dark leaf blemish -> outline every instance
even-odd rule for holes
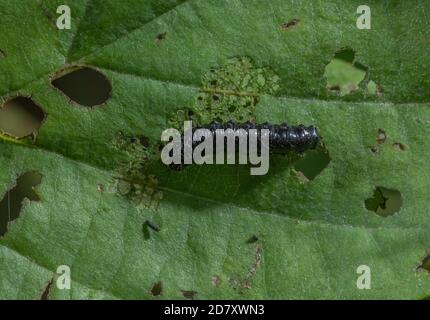
[[[151,289],[151,291],[150,291],[152,296],[160,296],[162,293],[162,288],[163,290],[162,283],[163,282],[159,281],[155,283],[154,284]]]
[[[300,21],[300,19],[298,18],[293,18],[293,19],[287,22],[281,24],[281,29],[284,30],[288,30],[296,26],[297,26]]]
[[[158,232],[161,230],[160,226],[154,222],[149,220],[146,220],[145,223],[146,226],[155,231]]]
[[[195,291],[181,290],[183,296],[187,299],[194,300],[196,295],[197,295],[197,292]]]
[[[41,295],[40,300],[49,300],[53,283],[53,279],[51,279],[44,289]]]

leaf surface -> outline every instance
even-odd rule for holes
[[[11,224],[7,233],[0,241],[0,298],[39,298],[61,264],[71,266],[72,290],[61,290],[52,285],[50,298],[61,299],[78,298],[117,299],[185,298],[182,291],[197,291],[195,299],[216,298],[282,299],[287,298],[421,298],[430,292],[429,274],[416,270],[430,246],[429,219],[430,165],[428,159],[430,127],[430,87],[429,24],[430,4],[423,1],[368,1],[372,12],[372,30],[357,30],[356,1],[300,2],[282,0],[180,1],[122,1],[80,0],[72,2],[72,30],[59,30],[55,27],[57,0],[15,2],[0,0],[0,50],[6,54],[0,61],[0,94],[4,99],[17,94],[29,96],[48,114],[34,144],[27,140],[17,141],[2,135],[0,146],[0,194],[6,194],[20,174],[34,169],[44,176],[37,190],[41,202],[25,202],[20,217]],[[153,171],[165,196],[157,208],[140,210],[131,200],[108,191],[109,184],[124,156],[110,143],[119,130],[136,135],[142,134],[157,143],[172,114],[195,105],[203,86],[202,79],[213,68],[221,68],[231,57],[248,57],[256,68],[269,68],[279,76],[279,91],[259,93],[255,111],[256,122],[266,122],[317,125],[332,161],[314,180],[302,183],[286,157],[272,157],[268,176],[250,176],[248,166],[192,166],[179,173],[158,165]],[[112,96],[102,107],[86,108],[75,104],[50,84],[51,77],[69,65],[89,65],[103,73],[112,84]],[[384,88],[382,96],[370,95],[362,88],[344,97],[328,92],[324,71],[336,52],[345,46],[355,50],[355,60],[366,66],[369,77]],[[403,200],[401,210],[393,216],[382,217],[366,209],[365,202],[378,186],[399,190]],[[372,290],[358,290],[356,284],[359,265],[369,265],[372,273]],[[141,227],[148,218],[160,224],[160,231],[145,235]],[[378,145],[375,137],[381,128],[388,134],[385,143]],[[161,296],[151,296],[152,285],[162,281]],[[298,24],[286,30],[280,26],[294,18],[300,19]],[[256,243],[246,243],[254,235],[260,235]],[[404,145],[405,151],[392,146],[397,143]]]

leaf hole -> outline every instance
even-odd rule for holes
[[[6,58],[6,55],[5,50],[4,52],[1,48],[0,50],[0,60],[2,58]]]
[[[41,295],[40,300],[49,300],[53,283],[53,277],[47,284],[44,289]]]
[[[161,281],[155,283],[154,284],[151,289],[150,291],[152,296],[160,296],[162,293],[163,288],[162,283]]]
[[[402,198],[401,194],[398,190],[385,188],[386,187],[376,187],[374,191],[373,197],[369,198],[365,200],[365,206],[367,210],[372,211],[379,215],[383,217],[391,216],[392,215],[399,211],[402,205]]]
[[[98,183],[97,186],[97,191],[103,193],[105,191],[105,187],[102,183]]]
[[[382,95],[384,91],[383,87],[381,85],[376,83],[372,80],[370,80],[367,84],[367,90],[368,94],[373,95],[379,96],[378,97]]]
[[[0,131],[6,134],[19,139],[32,135],[35,137],[38,131],[46,117],[46,115],[40,106],[37,105],[31,98],[22,96],[17,96],[6,101],[0,110]]]
[[[257,242],[259,240],[259,236],[257,235],[252,235],[251,238],[250,236],[246,242],[249,244],[251,244]]]
[[[31,201],[40,201],[39,197],[35,191],[35,189],[41,182],[42,176],[39,172],[30,171],[23,174],[19,177],[17,179],[14,187],[8,191],[6,193],[0,203],[0,237],[3,237],[6,233],[8,229],[8,225],[11,221],[15,220],[19,217],[24,199],[27,199]]]
[[[261,266],[262,259],[263,249],[262,245],[258,244],[255,247],[255,257],[252,264],[249,269],[245,276],[240,276],[236,275],[230,279],[230,284],[232,288],[242,294],[247,290],[251,289],[253,280]]]
[[[333,91],[340,91],[341,89],[339,85],[333,85],[328,87],[327,86],[328,90]]]
[[[102,105],[110,98],[112,89],[111,84],[106,77],[101,72],[89,67],[75,67],[70,69],[63,71],[52,80],[52,85],[66,95],[71,100],[83,106],[92,107]]]
[[[355,51],[351,48],[347,47],[341,49],[335,53],[333,58],[325,68],[324,75],[327,81],[327,85],[326,86],[329,91],[335,91],[342,96],[347,95],[359,89],[359,85],[366,77],[368,68],[359,62],[355,62]]]
[[[194,112],[194,111],[188,108],[183,108],[185,109],[180,109],[175,112],[168,120],[168,124],[169,126],[177,129],[182,132],[183,130],[183,126],[185,121],[195,121],[197,117]]]
[[[165,39],[167,35],[167,32],[161,32],[163,33],[159,33],[156,37],[156,42],[158,43]]]
[[[424,270],[430,273],[430,255],[426,256],[422,261],[421,264],[418,268],[422,270]]]
[[[331,160],[329,153],[325,150],[318,149],[316,150],[311,150],[305,153],[304,157],[297,161],[294,168],[302,177],[304,182],[308,180],[314,180],[329,164]]]
[[[406,146],[404,144],[397,142],[393,144],[393,148],[400,151],[404,151],[406,150]]]
[[[221,278],[217,275],[213,275],[211,281],[213,286],[218,287],[219,287],[219,286],[221,283]]]
[[[355,57],[355,52],[352,48],[348,47],[346,47],[337,51],[334,55],[334,59],[342,60],[342,61],[351,63],[351,65],[354,61]]]
[[[377,132],[376,141],[378,144],[382,144],[385,143],[387,136],[384,130],[382,129],[378,129]]]
[[[280,88],[280,78],[271,68],[267,67],[257,68],[249,57],[232,57],[222,65],[216,68],[212,68],[202,76],[202,88],[196,100],[195,110],[200,123],[209,123],[216,119],[220,119],[220,122],[226,122],[231,119],[237,120],[242,119],[251,121],[255,120],[254,114],[256,105],[258,104],[260,96],[264,94],[275,94]]]

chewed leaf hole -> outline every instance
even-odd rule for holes
[[[430,255],[427,256],[423,259],[421,264],[419,268],[427,271],[430,272]]]
[[[0,110],[0,131],[8,135],[18,138],[22,138],[31,135],[36,135],[38,130],[41,126],[46,116],[44,112],[31,98],[20,96],[9,99],[5,102]]]
[[[383,144],[385,141],[387,137],[387,136],[384,130],[382,129],[378,129],[377,131],[376,142],[379,144]]]
[[[406,150],[406,146],[404,144],[397,142],[393,144],[393,148],[400,151],[404,151]]]
[[[150,290],[152,296],[160,296],[162,293],[163,285],[162,287],[162,282],[160,281],[158,282],[157,282],[152,286],[151,291]]]
[[[347,47],[345,48],[338,50],[340,51],[335,52],[334,59],[335,59],[350,63],[352,64],[354,62],[355,56],[355,51],[351,48]]]
[[[3,58],[7,57],[6,56],[6,53],[2,50],[0,48],[0,59]]]
[[[299,176],[304,176],[305,179],[310,180],[314,179],[327,167],[331,160],[330,156],[326,150],[311,150],[306,153],[303,158],[297,161],[294,168],[299,174]]]
[[[221,283],[221,278],[217,275],[213,275],[211,281],[213,286],[218,287],[219,287],[219,286]]]
[[[88,67],[76,68],[76,67],[60,73],[62,74],[51,81],[52,85],[61,91],[73,101],[81,105],[89,107],[98,106],[106,102],[110,97],[112,89],[111,84],[105,76],[97,70]]]
[[[390,216],[399,211],[402,205],[402,199],[401,194],[398,190],[381,187],[377,187],[374,191],[373,197],[365,200],[365,205],[368,210],[373,211],[377,214],[383,217]]]
[[[23,200],[27,199],[31,201],[40,201],[39,197],[35,191],[35,187],[41,183],[42,177],[40,173],[29,171],[20,176],[16,181],[16,185],[12,189],[7,192],[3,198],[0,203],[0,237],[3,237],[7,231],[9,222],[13,221],[19,217],[22,206]]]
[[[53,279],[51,279],[47,284],[44,289],[41,295],[40,300],[49,300],[53,283]]]
[[[367,90],[368,94],[372,95],[381,96],[383,93],[383,87],[379,84],[376,83],[372,80],[370,80],[367,84]]]
[[[335,53],[334,57],[330,63],[326,66],[324,75],[327,80],[327,90],[338,93],[342,96],[347,95],[359,89],[359,85],[366,77],[367,71],[367,67],[355,61],[355,53],[353,49],[349,48],[343,48]]]
[[[202,76],[202,87],[195,101],[193,121],[196,120],[200,124],[209,123],[213,121],[222,122],[226,122],[230,120],[234,120],[238,122],[255,121],[255,109],[260,100],[260,96],[267,94],[275,95],[280,88],[280,78],[270,67],[257,66],[250,57],[243,56],[230,58],[222,65],[211,69]],[[174,115],[173,121],[180,121],[180,115]]]
[[[257,242],[260,239],[259,236],[254,234],[255,235],[250,236],[247,240],[246,243],[250,244],[253,243]]]

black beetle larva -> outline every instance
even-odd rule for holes
[[[225,130],[230,129],[234,131],[242,129],[248,133],[250,129],[257,129],[257,143],[261,145],[261,129],[268,129],[269,137],[269,149],[270,153],[274,153],[285,154],[291,151],[299,153],[316,148],[320,139],[318,131],[315,126],[307,126],[301,125],[295,126],[291,126],[286,123],[278,124],[271,124],[267,123],[259,124],[255,124],[250,122],[238,123],[231,120],[226,123],[213,122],[207,125],[199,126],[192,129],[193,133],[199,129],[208,129],[212,135],[215,135],[216,130],[221,129]],[[169,167],[176,170],[182,169],[184,165],[182,164],[171,164]],[[193,150],[202,141],[193,141],[192,146]],[[183,158],[183,148],[182,149],[182,160]],[[182,138],[182,145],[184,142]]]

